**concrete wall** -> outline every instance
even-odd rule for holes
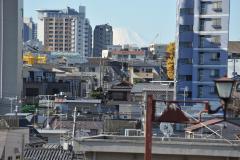
[[[229,159],[238,160],[240,157],[240,146],[239,142],[233,141],[230,144],[223,140],[203,139],[195,139],[173,138],[161,138],[153,137],[152,154],[156,156],[155,160],[165,156],[167,160],[168,159],[174,159],[179,158],[192,160],[193,159],[199,160],[216,159]],[[83,139],[76,141],[74,148],[77,151],[84,151],[87,153],[93,154],[94,152],[102,156],[94,159],[100,159],[103,157],[107,160],[113,160],[124,159],[125,155],[127,158],[125,159],[134,159],[134,157],[134,155],[143,154],[144,152],[144,137],[135,137],[113,136],[97,136]],[[141,158],[136,158],[139,156],[136,156],[135,159],[142,159],[143,159],[143,155]],[[119,156],[122,155],[123,157]]]
[[[93,152],[95,153],[87,153],[86,156],[89,160],[142,160],[144,159],[144,155],[142,154],[132,153],[134,154],[120,153],[99,153]],[[159,155],[153,154],[152,156],[152,160],[239,160],[240,158],[229,158],[221,157],[223,158],[217,157],[199,156],[193,156],[175,155]]]
[[[4,157],[4,159],[2,160],[8,160],[9,157],[12,157],[12,160],[16,160],[17,156],[21,156],[22,155],[23,147],[25,144],[29,143],[29,129],[27,128],[18,128],[16,129],[1,129],[0,132],[0,142],[1,140],[0,148],[4,147],[5,148],[3,153]]]
[[[14,96],[21,97],[22,85],[22,48],[22,43],[23,21],[23,0],[2,0],[0,3],[0,98]]]

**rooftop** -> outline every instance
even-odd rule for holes
[[[169,87],[168,85],[165,85],[157,83],[138,83],[134,85],[133,86],[133,87],[131,91],[131,93],[142,93],[144,91],[164,91],[168,90],[169,91],[173,91],[173,87]]]
[[[231,53],[238,53],[239,55],[240,51],[240,41],[229,41],[228,46],[228,52]]]
[[[125,54],[132,55],[144,55],[145,54],[144,51],[127,51],[123,50],[119,51],[113,50],[115,51],[111,51],[111,54],[114,55],[125,55],[123,54],[127,55]]]
[[[183,155],[202,156],[225,157],[239,157],[240,153],[240,141],[230,141],[228,142],[224,140],[220,139],[195,139],[175,138],[171,138],[153,137],[152,144],[152,154],[160,155]],[[116,136],[111,136],[102,135],[98,136],[78,139],[76,140],[79,144],[76,148],[79,150],[89,152],[100,152],[131,153],[144,153],[144,137],[140,136],[136,137]]]

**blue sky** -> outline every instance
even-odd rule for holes
[[[159,37],[154,41],[157,43],[167,43],[174,40],[175,36],[176,20],[176,0],[24,0],[24,16],[29,17],[33,17],[36,22],[37,16],[36,9],[61,9],[67,6],[77,9],[80,4],[86,6],[86,14],[88,19],[89,17],[92,27],[98,24],[103,24],[108,23],[114,27],[118,27],[125,28],[132,30],[136,32],[144,39],[147,44],[151,43],[157,33],[159,33]],[[230,40],[240,40],[240,12],[239,8],[240,4],[240,0],[231,0],[231,8],[230,31]]]

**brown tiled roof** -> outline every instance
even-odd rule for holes
[[[240,41],[230,41],[228,44],[228,52],[231,53],[239,53],[240,55]]]

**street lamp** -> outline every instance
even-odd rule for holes
[[[235,81],[231,79],[226,77],[222,77],[224,78],[220,78],[215,80],[215,84],[217,89],[218,95],[224,102],[223,106],[224,112],[224,120],[226,120],[227,102],[228,104],[228,102],[231,97],[232,90],[234,82]]]

